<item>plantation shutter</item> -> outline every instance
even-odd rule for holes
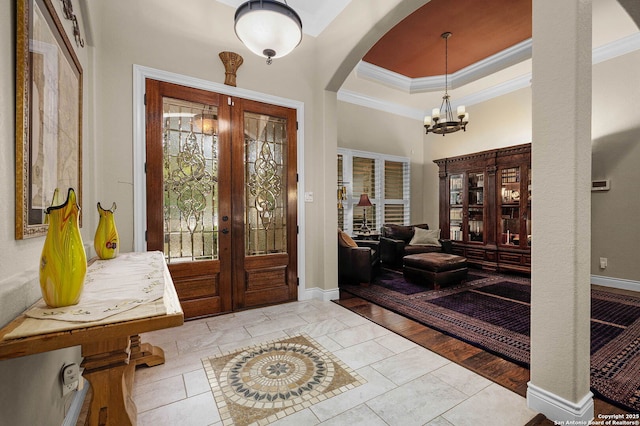
[[[409,225],[410,217],[410,163],[408,158],[387,155],[376,153],[339,148],[337,160],[338,174],[338,225],[346,232],[353,232],[359,230],[363,222],[364,208],[357,205],[360,199],[361,194],[367,194],[373,206],[366,208],[367,223],[372,232],[378,232],[384,223]],[[344,186],[344,198],[340,201],[341,191]]]
[[[384,223],[389,223],[403,225],[408,224],[410,219],[409,210],[409,166],[408,162],[391,161],[387,160],[384,163]]]

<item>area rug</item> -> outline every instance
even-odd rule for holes
[[[267,342],[253,346],[236,350],[220,356],[206,358],[202,360],[221,418],[224,425],[266,425],[365,383],[364,379],[309,336],[302,334],[290,338]]]
[[[506,275],[473,270],[465,282],[448,288],[433,290],[417,284],[405,281],[401,272],[383,269],[370,286],[341,285],[340,289],[350,293],[524,366],[529,367],[530,343],[530,280],[526,277]],[[601,290],[592,290],[591,325],[591,390],[604,399],[634,412],[640,411],[640,298]]]

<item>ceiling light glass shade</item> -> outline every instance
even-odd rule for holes
[[[302,40],[302,21],[296,12],[290,7],[284,3],[271,0],[249,0],[237,8],[235,15],[235,31],[237,36],[253,53],[268,58],[279,58],[289,54]]]

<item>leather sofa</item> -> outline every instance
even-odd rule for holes
[[[423,230],[429,230],[428,224],[405,225],[385,224],[382,227],[379,241],[380,245],[380,260],[383,265],[396,268],[402,267],[404,256],[421,253],[437,252],[452,253],[452,241],[440,239],[439,232],[434,232],[437,236],[434,241],[430,241],[426,244],[413,244],[416,228]]]
[[[379,264],[380,257],[379,245],[379,241],[355,241],[347,234],[338,229],[338,261],[339,283],[365,284],[370,284],[376,268]]]

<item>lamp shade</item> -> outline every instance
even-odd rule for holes
[[[250,0],[239,6],[235,14],[235,32],[239,39],[255,54],[269,58],[278,58],[287,55],[299,44],[302,38],[302,21],[296,12],[290,7],[284,3],[272,0]]]
[[[372,206],[372,204],[369,199],[368,194],[364,193],[366,194],[361,194],[359,201],[357,205],[358,206],[363,207],[367,207]]]

